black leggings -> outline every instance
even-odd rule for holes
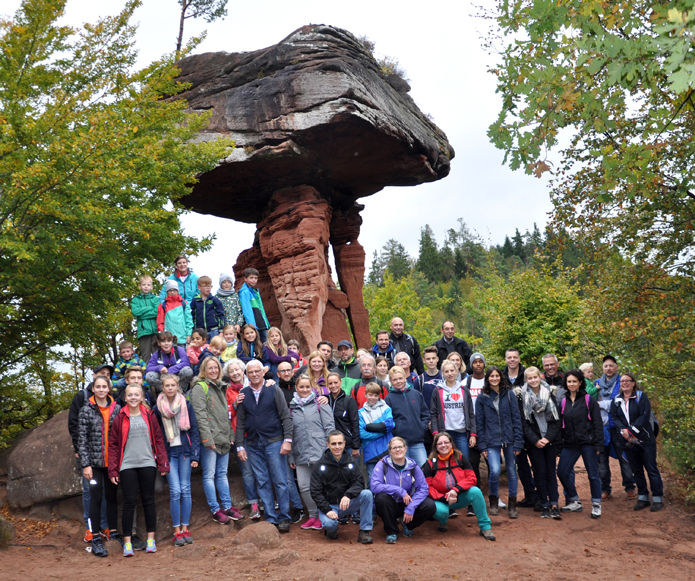
[[[403,517],[406,506],[403,502],[397,502],[390,494],[384,493],[380,493],[375,496],[376,510],[377,514],[381,517],[384,524],[384,529],[387,535],[397,534],[399,530],[396,520]],[[417,507],[413,515],[413,520],[407,524],[408,528],[412,529],[416,528],[433,517],[436,511],[436,507],[434,501],[428,497]]]
[[[122,535],[129,538],[132,534],[135,507],[139,490],[143,508],[146,528],[147,533],[156,532],[155,485],[156,467],[145,467],[122,470],[120,474],[120,483],[123,495]]]
[[[112,483],[108,476],[108,468],[92,467],[93,476],[89,484],[91,499],[89,516],[91,525],[91,531],[94,537],[98,534],[100,529],[102,496],[105,492],[106,502],[106,511],[108,526],[110,530],[117,530],[117,486]]]

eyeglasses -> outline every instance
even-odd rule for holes
[[[394,446],[389,449],[391,450],[398,450],[405,449],[405,447],[403,446]]]
[[[292,369],[286,369],[282,370],[278,370],[278,373],[291,373],[292,371]]]
[[[624,379],[626,380],[621,380],[621,383],[635,383],[635,381],[631,379]]]

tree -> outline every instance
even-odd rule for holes
[[[209,115],[189,115],[184,100],[170,99],[184,87],[177,83],[173,55],[135,72],[134,27],[128,22],[139,3],[131,0],[120,14],[86,26],[79,32],[56,23],[63,13],[64,0],[25,0],[12,20],[0,21],[0,269],[0,353],[0,393],[26,392],[28,368],[37,361],[56,359],[56,349],[70,345],[83,346],[88,356],[105,356],[104,342],[121,328],[116,310],[128,308],[124,301],[134,293],[137,276],[145,271],[156,277],[180,251],[195,253],[210,246],[210,239],[200,241],[184,235],[178,219],[183,211],[177,200],[188,193],[198,174],[211,169],[228,154],[231,143],[225,140],[200,145],[191,141],[208,123]]]
[[[178,0],[181,7],[179,30],[177,39],[176,52],[180,52],[182,48],[184,25],[186,19],[203,17],[206,22],[210,23],[220,18],[224,18],[227,14],[226,6],[228,0]]]
[[[443,268],[437,244],[435,238],[434,233],[429,225],[425,225],[421,230],[421,235],[419,245],[419,254],[416,266],[417,270],[423,273],[430,282],[439,282],[442,280]]]
[[[411,271],[413,261],[403,245],[394,239],[389,239],[384,245],[380,252],[374,251],[368,279],[368,283],[383,286],[383,281],[384,271],[388,269],[396,281],[404,277],[408,276]]]

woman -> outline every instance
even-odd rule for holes
[[[447,359],[442,364],[441,370],[444,380],[434,392],[430,404],[431,432],[435,434],[441,431],[447,431],[453,439],[456,447],[463,453],[465,457],[469,459],[469,448],[475,447],[477,442],[476,431],[476,422],[473,403],[470,393],[464,382],[456,379],[460,374],[454,361]]]
[[[556,465],[561,433],[561,424],[558,410],[547,383],[541,379],[540,370],[535,367],[528,367],[524,373],[525,383],[521,389],[520,403],[522,412],[522,423],[527,452],[531,463],[538,496],[542,506],[541,518],[562,519],[558,509],[558,501],[559,497],[556,474]]]
[[[106,376],[96,376],[92,386],[93,396],[80,408],[78,419],[78,440],[79,460],[83,469],[83,477],[89,481],[91,500],[89,512],[89,520],[92,536],[92,554],[98,557],[106,557],[108,554],[100,534],[102,495],[105,491],[107,520],[109,530],[104,532],[110,540],[123,541],[117,531],[117,488],[108,478],[108,459],[109,431],[115,416],[120,412],[120,407],[110,396],[111,382]]]
[[[489,492],[490,514],[497,515],[499,508],[499,480],[501,469],[501,456],[504,454],[508,483],[508,515],[510,519],[518,519],[517,502],[517,490],[518,482],[515,458],[523,448],[523,434],[518,401],[507,380],[496,366],[490,366],[486,372],[483,389],[476,401],[476,424],[479,450],[489,463]]]
[[[312,388],[317,396],[323,396],[327,397],[330,394],[326,383],[329,372],[325,360],[319,351],[313,351],[307,359],[308,363],[306,373],[310,380]]]
[[[346,395],[342,388],[342,381],[340,375],[335,372],[330,372],[327,378],[327,385],[329,392],[328,401],[333,413],[335,428],[339,430],[344,434],[346,442],[345,450],[352,454],[353,458],[359,459],[360,445],[359,414],[356,401],[353,398]]]
[[[386,387],[390,387],[390,381],[388,376],[389,366],[388,360],[380,356],[375,358],[376,374],[376,378],[382,381]]]
[[[138,385],[127,385],[125,391],[126,404],[114,418],[109,436],[108,453],[108,476],[114,485],[120,484],[123,494],[123,506],[122,521],[124,545],[124,557],[134,556],[131,538],[135,506],[139,492],[144,512],[147,535],[146,552],[151,553],[156,552],[155,537],[156,528],[155,481],[157,470],[164,476],[169,472],[169,464],[162,433],[154,416],[143,404],[144,396],[142,387]]]
[[[370,488],[375,498],[376,512],[382,519],[386,535],[386,543],[395,545],[399,531],[397,519],[403,522],[403,536],[412,537],[416,528],[433,517],[436,511],[435,503],[429,496],[429,489],[422,469],[411,459],[406,457],[407,445],[402,437],[393,437],[388,446],[389,455],[377,462],[370,479]]]
[[[208,357],[202,361],[199,378],[191,390],[190,398],[197,421],[202,446],[200,455],[203,472],[203,489],[214,520],[221,524],[228,524],[230,520],[238,520],[245,517],[232,506],[227,475],[231,445],[235,442],[229,416],[226,395],[221,385],[222,368],[219,360],[214,357]],[[220,503],[216,500],[219,493]]]
[[[188,529],[192,507],[191,488],[191,470],[198,467],[200,452],[200,441],[195,414],[191,405],[182,394],[179,388],[178,377],[172,374],[164,374],[162,378],[162,392],[159,396],[154,411],[164,436],[165,445],[170,465],[170,470],[167,476],[170,498],[170,509],[174,531],[174,546],[181,546],[191,544],[193,540]]]
[[[624,439],[624,452],[632,469],[635,481],[638,488],[638,499],[633,510],[641,510],[651,505],[651,511],[655,512],[663,509],[663,484],[656,458],[657,451],[651,407],[647,394],[640,390],[635,375],[626,372],[621,374],[619,395],[612,401],[610,412],[612,418],[620,434]],[[652,504],[649,500],[649,491],[644,474],[645,469],[648,475],[652,496]]]
[[[319,530],[323,528],[319,517],[318,508],[310,493],[310,483],[314,465],[322,456],[326,448],[329,433],[335,429],[333,414],[329,406],[318,403],[316,395],[313,391],[309,377],[303,373],[297,380],[295,393],[289,407],[293,425],[292,449],[289,455],[289,461],[292,469],[296,468],[300,494],[306,505],[309,513],[309,518],[300,528],[307,530],[311,529]]]
[[[460,382],[466,377],[466,367],[463,363],[462,356],[458,352],[454,351],[448,355],[446,360],[454,362],[456,366],[457,371],[456,380]]]
[[[582,457],[589,478],[592,501],[592,509],[591,518],[601,518],[601,482],[599,474],[597,455],[603,451],[603,424],[598,402],[587,394],[585,387],[585,377],[579,369],[567,371],[563,380],[565,395],[561,402],[560,411],[562,423],[562,436],[563,446],[558,463],[557,472],[567,500],[566,506],[562,507],[561,512],[581,512],[583,508],[577,493],[574,480],[571,476],[574,466],[579,457]]]
[[[487,514],[483,495],[481,491],[476,485],[476,478],[469,460],[458,450],[454,446],[453,438],[446,432],[440,432],[434,436],[433,447],[428,460],[423,467],[423,472],[428,486],[430,496],[435,502],[436,511],[434,517],[439,523],[438,530],[445,533],[448,529],[448,520],[450,516],[450,512],[462,507],[471,506],[477,519],[481,536],[490,541],[495,541],[496,537],[491,529],[491,522]]]

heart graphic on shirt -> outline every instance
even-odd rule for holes
[[[461,395],[460,393],[454,393],[456,394],[451,394],[451,398],[455,401],[458,401],[460,399]]]

